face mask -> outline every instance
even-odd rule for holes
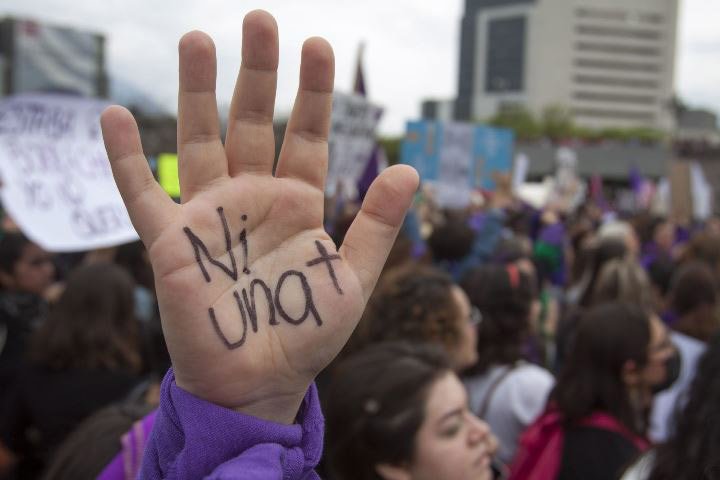
[[[654,385],[651,388],[653,394],[655,395],[670,388],[677,380],[680,374],[682,362],[678,351],[676,350],[672,356],[667,359],[665,363],[666,377],[662,383]]]

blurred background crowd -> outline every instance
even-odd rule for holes
[[[487,442],[486,454],[493,452],[492,468],[500,478],[617,478],[640,457],[638,478],[716,478],[720,427],[719,348],[720,219],[684,225],[643,212],[625,218],[589,200],[569,212],[550,206],[538,210],[520,201],[499,178],[500,188],[478,205],[460,210],[440,209],[428,193],[419,192],[357,330],[340,356],[317,380],[328,423],[323,471],[327,478],[400,478],[391,466],[419,462],[431,478],[472,478],[478,443]],[[157,406],[159,381],[169,365],[153,291],[152,269],[139,242],[101,250],[53,256],[25,237],[6,216],[0,247],[0,301],[2,408],[0,412],[0,464],[5,478],[94,478],[119,454],[137,465],[153,416],[141,420]],[[328,198],[326,227],[339,244],[359,204]],[[447,409],[456,402],[458,411],[439,422],[440,431],[422,434],[435,409]]]

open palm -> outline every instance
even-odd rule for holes
[[[339,252],[322,226],[325,175],[327,170],[327,139],[332,101],[334,62],[331,48],[323,39],[309,39],[303,46],[299,90],[276,169],[273,176],[274,140],[272,127],[278,60],[277,26],[269,14],[258,11],[248,14],[243,25],[242,63],[233,98],[225,145],[220,140],[215,94],[216,63],[213,42],[201,32],[188,33],[180,42],[180,75],[178,143],[182,205],[173,203],[154,180],[142,152],[137,127],[130,113],[119,107],[110,107],[102,116],[103,133],[115,179],[137,231],[147,247],[153,265],[161,317],[178,385],[206,400],[276,421],[292,422],[303,395],[316,374],[334,358],[355,328],[389,251],[417,185],[417,174],[404,165],[387,169],[373,184]]]

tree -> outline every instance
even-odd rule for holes
[[[571,113],[568,109],[560,105],[550,105],[543,110],[542,117],[542,128],[544,135],[554,141],[570,138],[574,136],[575,129]]]
[[[515,107],[505,108],[500,111],[486,123],[496,127],[507,128],[513,130],[518,140],[536,140],[540,138],[542,133],[542,128],[530,111],[521,106],[513,106]]]

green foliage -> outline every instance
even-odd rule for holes
[[[664,140],[668,137],[664,132],[648,128],[634,128],[628,129],[612,128],[600,130],[600,137],[604,139],[628,142],[629,141],[636,141],[644,143],[657,143]]]
[[[520,105],[504,109],[487,121],[483,122],[492,126],[511,129],[515,132],[516,139],[522,141],[533,141],[542,138],[547,138],[553,141],[560,141],[566,139],[577,139],[592,142],[607,140],[624,142],[658,143],[667,140],[667,134],[661,131],[648,128],[617,128],[593,129],[574,125],[571,113],[567,108],[561,105],[550,105],[544,109],[539,120],[528,110]]]
[[[568,109],[560,105],[550,105],[543,110],[542,117],[542,128],[544,135],[554,141],[565,139],[573,137],[575,129],[571,113]]]
[[[541,126],[534,117],[531,112],[524,108],[525,107],[517,107],[505,108],[493,117],[487,123],[490,125],[501,128],[506,128],[514,131],[518,140],[536,140],[541,138],[543,132]]]

